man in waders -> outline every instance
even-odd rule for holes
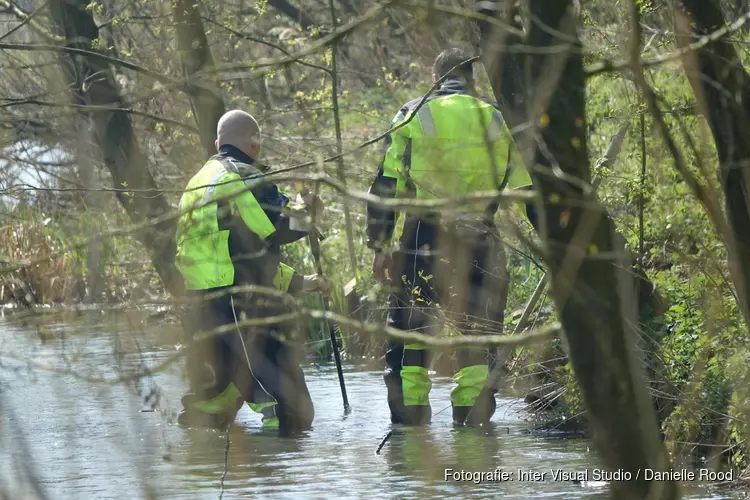
[[[462,207],[462,213],[406,214],[400,240],[393,254],[387,249],[395,228],[396,213],[370,203],[367,223],[368,247],[374,250],[373,273],[378,282],[392,284],[387,324],[397,329],[433,333],[440,327],[436,318],[439,311],[444,323],[464,334],[496,334],[502,332],[508,288],[508,279],[504,252],[493,221],[499,205],[488,202]],[[390,126],[411,121],[386,137],[384,158],[370,192],[381,197],[443,198],[496,189],[531,188],[531,180],[497,104],[475,95],[472,66],[463,64],[469,57],[459,49],[449,49],[438,55],[433,66],[434,82],[445,78],[439,88],[416,110],[421,98],[409,102],[400,109]],[[393,343],[388,348],[386,359],[388,371],[385,377],[392,423],[420,425],[431,421],[430,389],[427,352],[424,345]],[[493,361],[488,349],[460,349],[456,354],[458,370],[454,377],[457,386],[451,392],[454,422],[458,425],[480,425],[489,421],[496,408],[495,388],[486,386]],[[533,204],[526,207],[528,219],[536,226]]]
[[[280,298],[258,293],[229,293],[233,286],[252,285],[273,288],[285,293],[312,292],[329,293],[330,283],[318,275],[302,276],[280,261],[280,246],[299,240],[307,234],[302,225],[311,205],[320,216],[322,202],[315,196],[297,197],[304,210],[291,210],[290,199],[262,177],[266,169],[255,160],[260,150],[260,129],[255,119],[245,112],[234,110],[223,115],[218,124],[216,146],[217,152],[189,182],[180,201],[181,216],[178,223],[176,264],[184,279],[188,295],[201,300],[191,308],[188,322],[194,330],[188,336],[226,326],[232,327],[231,331],[190,341],[187,368],[191,392],[182,398],[183,410],[178,420],[181,425],[224,428],[230,425],[244,402],[254,411],[262,414],[263,427],[290,431],[306,430],[311,426],[314,410],[295,348],[284,338],[280,326],[238,327],[235,323],[289,312]]]

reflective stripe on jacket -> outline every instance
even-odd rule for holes
[[[434,198],[458,196],[478,191],[489,191],[499,188],[531,188],[531,179],[512,135],[496,103],[471,94],[460,79],[447,79],[437,91],[423,102],[421,98],[410,101],[401,108],[391,123],[391,128],[409,122],[385,136],[384,155],[376,177],[369,191],[375,195],[386,198],[409,196],[421,198]],[[367,246],[380,251],[389,244],[395,228],[397,215],[395,211],[368,202],[367,213]],[[536,226],[534,204],[526,203],[526,211],[530,221]],[[491,211],[496,210],[496,205],[488,203],[466,208]]]
[[[397,180],[396,195],[407,194],[407,185],[411,183],[415,189],[417,198],[428,199],[458,196],[505,187],[512,189],[531,184],[530,176],[522,164],[514,140],[500,112],[493,106],[472,96],[463,94],[455,94],[429,100],[416,111],[416,115],[406,125],[392,133],[392,142],[386,153],[383,166],[383,175]],[[414,111],[402,115],[396,125],[410,118]],[[476,208],[483,211],[485,204]]]
[[[221,204],[234,214],[239,215],[248,228],[263,241],[276,230],[253,194],[237,172],[228,170],[223,162],[211,158],[189,182],[179,204],[181,215],[178,222],[176,266],[184,277],[186,288],[190,290],[208,289],[234,285],[235,271],[229,249],[229,230],[220,228],[219,199],[226,202]]]

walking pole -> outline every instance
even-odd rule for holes
[[[334,330],[331,326],[329,321],[326,317],[325,324],[329,333],[333,351],[345,412],[347,413],[351,410],[348,400],[343,373],[337,338]],[[323,276],[323,272],[320,257],[320,242],[323,238],[315,228],[312,228],[308,235],[310,248],[318,275]],[[324,305],[324,312],[329,313],[329,302],[327,297],[323,297]]]

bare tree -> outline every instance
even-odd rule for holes
[[[580,43],[576,32],[579,14],[572,1],[547,2],[530,1],[530,28],[527,35],[490,25],[483,26],[483,59],[496,96],[502,102],[510,102],[509,121],[513,127],[526,126],[525,141],[529,165],[534,165],[532,177],[543,207],[541,234],[551,277],[552,294],[567,340],[569,356],[582,392],[597,448],[609,467],[630,472],[635,480],[638,471],[647,468],[663,470],[669,469],[669,459],[661,443],[654,413],[634,346],[637,337],[634,283],[623,245],[606,210],[596,199],[593,193],[587,145],[584,95],[585,77]],[[642,477],[638,480],[612,483],[614,498],[678,498],[677,485],[671,481],[656,484]],[[503,24],[520,14],[515,9],[499,6],[494,2],[482,2],[480,12],[491,15]]]
[[[117,191],[116,195],[132,220],[138,223],[164,216],[170,209],[166,199],[160,192],[149,170],[149,162],[138,145],[129,114],[116,109],[124,107],[111,67],[100,59],[60,52],[60,62],[73,102],[82,105],[105,106],[116,108],[111,111],[97,111],[88,114],[90,128],[101,151],[103,161],[111,175]],[[55,34],[64,37],[67,47],[93,52],[92,42],[98,38],[98,29],[85,0],[54,0],[49,3]],[[181,293],[182,283],[174,265],[175,245],[173,220],[144,227],[136,236],[152,255],[154,265],[166,288],[177,295]],[[129,189],[141,192],[137,194],[129,193]]]
[[[213,67],[213,59],[199,10],[200,4],[190,0],[174,0],[173,5],[177,27],[177,34],[178,46],[185,76],[190,79],[200,72],[207,72],[209,76]],[[214,141],[218,120],[225,111],[225,105],[218,86],[213,75],[202,79],[201,85],[196,84],[190,96],[192,105],[194,118],[200,132],[200,139],[204,150],[209,156],[215,153]]]
[[[725,197],[726,209],[731,230],[731,240],[725,243],[735,252],[731,261],[734,271],[734,283],[746,321],[750,321],[750,231],[750,204],[748,200],[748,190],[750,184],[750,146],[746,137],[750,124],[750,74],[746,71],[732,42],[714,36],[711,41],[696,49],[686,51],[683,57],[683,63],[701,111],[709,122],[720,163],[720,178]],[[717,0],[682,0],[682,5],[689,18],[678,13],[677,20],[680,35],[677,40],[683,48],[699,37],[706,37],[719,32],[727,25]],[[693,28],[688,25],[692,20]]]

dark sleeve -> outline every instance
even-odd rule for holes
[[[529,202],[525,204],[527,218],[537,233],[539,230],[538,223],[538,219],[537,208],[534,202]],[[526,186],[519,189],[521,190],[533,190],[533,186]]]
[[[367,203],[367,223],[366,232],[368,240],[367,243],[368,248],[378,251],[383,249],[390,240],[394,232],[396,216],[395,211],[389,210],[371,203]],[[395,195],[397,180],[393,178],[384,177],[382,164],[374,181],[369,190],[369,193],[383,198],[393,198]]]
[[[537,212],[536,206],[534,202],[525,203],[525,209],[527,218],[536,232],[539,232]],[[494,203],[490,205],[486,214],[489,221],[493,220],[495,214],[499,208],[499,204]],[[525,187],[518,188],[518,190],[533,190],[533,186],[523,186]]]
[[[309,232],[305,231],[301,231],[290,229],[290,217],[284,214],[280,215],[276,224],[275,225],[276,230],[268,239],[271,244],[284,245],[295,242],[307,236]]]
[[[272,245],[285,245],[299,240],[307,236],[308,232],[304,231],[294,230],[290,228],[291,217],[283,213],[284,208],[289,204],[290,198],[278,190],[278,187],[274,184],[265,184],[253,190],[254,195],[260,204],[269,219],[275,227],[275,232],[266,240]]]
[[[525,203],[525,209],[527,218],[537,233],[539,231],[538,222],[538,216],[536,206],[533,202]],[[499,111],[502,112],[501,107],[498,103],[490,99],[483,97],[478,98],[488,104],[492,106]],[[533,190],[533,185],[523,186],[525,187],[517,188],[520,190]]]
[[[246,225],[240,215],[232,214],[227,202],[219,202],[219,229],[229,231],[228,246],[230,256],[235,268],[235,284],[258,284],[263,282],[257,263],[261,261],[266,251],[266,246],[263,240]]]
[[[385,136],[383,151],[383,158],[380,164],[377,175],[370,188],[369,193],[385,199],[395,198],[398,186],[398,176],[393,172],[394,162],[404,167],[410,163],[411,151],[411,141],[408,135],[403,135],[403,127],[401,130]],[[369,203],[367,203],[367,246],[374,250],[379,251],[389,244],[394,232],[397,212]],[[410,110],[421,100],[415,99],[403,106],[392,120],[390,125],[391,129],[406,118]],[[406,180],[406,188],[410,193],[412,185]]]
[[[303,275],[297,272],[295,272],[290,282],[287,292],[292,295],[296,295],[297,293],[301,292],[303,284]]]

